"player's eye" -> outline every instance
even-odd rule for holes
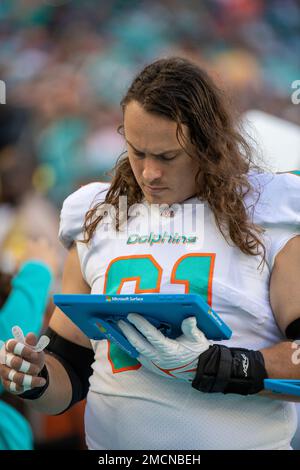
[[[145,156],[145,154],[140,152],[134,151],[133,150],[134,155],[138,158],[144,158]]]
[[[165,155],[157,156],[156,158],[161,161],[166,162],[173,160],[177,157],[177,154],[176,154],[172,156],[163,156]],[[132,149],[132,151],[135,157],[139,159],[141,159],[145,158],[145,153],[136,151],[137,150]]]
[[[166,157],[168,156],[164,156],[158,157],[163,161],[170,161],[175,159],[177,155],[173,156],[170,156]]]

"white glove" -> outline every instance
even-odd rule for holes
[[[149,370],[166,377],[175,378],[190,382],[192,382],[196,374],[198,359],[200,355],[210,347],[213,343],[206,338],[202,331],[197,328],[196,317],[190,317],[183,320],[181,327],[183,334],[176,339],[170,339],[166,337],[156,328],[144,318],[137,314],[132,313],[127,316],[128,321],[134,325],[136,329],[127,323],[121,320],[117,323],[119,327],[128,340],[135,348],[139,352],[138,361]]]

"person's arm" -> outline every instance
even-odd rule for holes
[[[52,355],[43,352],[39,353],[33,352],[25,347],[21,355],[12,359],[11,368],[19,370],[23,358],[31,363],[30,370],[26,373],[33,375],[32,384],[32,388],[43,385],[44,379],[37,377],[45,362],[49,375],[49,385],[41,397],[33,400],[25,400],[28,405],[38,411],[48,414],[58,414],[68,407],[72,399],[72,385],[68,374],[64,366]],[[90,293],[90,289],[83,279],[81,273],[79,261],[76,248],[75,246],[70,249],[66,262],[63,277],[62,293]],[[86,348],[91,349],[91,345],[89,340],[57,307],[51,318],[49,326],[58,334],[71,342]],[[9,369],[4,365],[1,365],[1,377],[5,387],[9,392],[9,382],[7,381]],[[21,392],[23,382],[24,374],[18,372],[13,379],[17,384],[17,392]],[[29,344],[36,345],[36,340],[34,335],[29,334],[26,339]],[[7,351],[13,352],[16,342],[11,340],[7,346]]]
[[[11,291],[5,303],[0,310],[0,340],[5,341],[12,336],[12,326],[19,325],[25,334],[30,331],[37,335],[40,331],[43,322],[43,318],[52,281],[55,277],[57,272],[57,254],[55,249],[49,243],[47,239],[41,238],[37,240],[28,240],[26,244],[26,248],[21,260],[18,272],[12,280]]]
[[[274,316],[280,329],[284,333],[289,324],[300,317],[300,235],[289,241],[277,256],[275,262],[270,281],[270,300]],[[262,349],[265,365],[269,378],[274,379],[280,378],[285,379],[296,379],[300,380],[300,365],[297,359],[296,343],[292,341],[287,340],[268,348]],[[263,391],[260,394],[274,398],[281,399],[285,398],[291,401],[300,401],[300,398],[287,395],[283,396]]]
[[[71,401],[72,395],[72,386],[68,375],[65,369],[59,361],[49,354],[46,354],[46,364],[49,376],[49,386],[40,399],[36,400],[26,400],[26,403],[30,404],[35,410],[49,414],[57,414],[66,409]],[[62,293],[68,294],[73,293],[90,293],[90,288],[83,279],[81,271],[76,246],[73,246],[69,252],[64,269],[62,285]],[[78,345],[91,349],[90,341],[79,329],[59,308],[55,308],[54,312],[51,318],[49,325],[56,333],[68,340]]]
[[[6,301],[0,310],[0,340],[5,341],[12,336],[12,329],[16,324],[26,333],[31,331],[35,334],[38,334],[42,326],[44,314],[52,281],[57,271],[56,254],[54,250],[45,239],[40,239],[35,241],[28,240],[26,247],[26,252],[23,257],[23,261],[18,272],[13,279],[11,283],[11,291]],[[0,393],[4,392],[0,381]]]
[[[52,274],[49,268],[43,262],[35,261],[30,261],[23,264],[16,276],[13,278],[11,292],[0,311],[0,340],[5,341],[12,337],[12,327],[18,325],[25,331],[32,331],[37,335],[42,325],[43,315],[46,306],[47,300],[52,280]]]

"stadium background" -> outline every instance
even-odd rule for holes
[[[276,171],[300,170],[300,104],[292,101],[293,83],[300,78],[300,6],[298,0],[212,0],[208,1],[186,0],[110,0],[2,0],[0,4],[0,78],[6,85],[6,104],[0,104],[0,174],[3,192],[5,184],[9,201],[18,191],[18,203],[9,204],[1,199],[0,226],[0,266],[3,271],[13,272],[16,258],[22,253],[26,237],[46,235],[56,247],[60,266],[65,255],[57,240],[59,212],[63,199],[82,184],[96,179],[109,180],[108,172],[125,146],[116,130],[121,121],[119,102],[128,85],[137,71],[156,58],[174,55],[190,58],[208,70],[219,85],[229,93],[233,106],[259,144],[256,150],[258,157],[265,156],[262,164]],[[46,417],[28,410],[12,399],[13,403],[28,417],[33,429],[37,448],[83,448],[83,403],[59,417]],[[54,291],[60,291],[61,268],[57,276]],[[47,325],[52,306],[50,301],[43,325]],[[296,448],[300,448],[300,436],[293,441]]]

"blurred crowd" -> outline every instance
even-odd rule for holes
[[[96,177],[108,178],[106,173],[123,149],[123,142],[116,129],[121,120],[119,101],[136,71],[155,58],[168,55],[183,55],[191,58],[208,69],[220,85],[230,92],[238,109],[242,111],[250,107],[263,110],[300,124],[300,111],[291,101],[291,83],[300,76],[300,8],[298,0],[187,0],[183,2],[179,0],[113,0],[108,2],[99,0],[2,0],[0,7],[0,75],[7,85],[7,104],[24,107],[30,112],[31,140],[36,156],[36,167],[33,177],[33,185],[59,207],[63,199],[79,184]]]
[[[106,180],[110,178],[109,171],[124,148],[123,137],[116,131],[122,119],[119,104],[123,94],[136,72],[147,63],[159,57],[177,55],[189,58],[206,68],[220,86],[228,92],[235,107],[240,113],[254,107],[300,125],[299,107],[291,102],[292,82],[300,78],[300,3],[296,0],[134,0],[1,0],[0,7],[0,78],[6,85],[6,105],[0,105],[0,270],[5,278],[1,285],[3,302],[10,292],[9,277],[14,275],[26,253],[28,239],[47,239],[56,254],[54,284],[58,291],[64,254],[57,241],[59,210],[65,197],[81,185],[92,180]],[[81,415],[71,411],[68,419],[61,418],[59,427],[49,418],[44,435],[56,439],[59,431],[81,429]],[[46,246],[37,242],[35,253],[40,252],[40,260],[45,261]],[[39,429],[40,419],[31,415],[31,423],[35,431]]]

